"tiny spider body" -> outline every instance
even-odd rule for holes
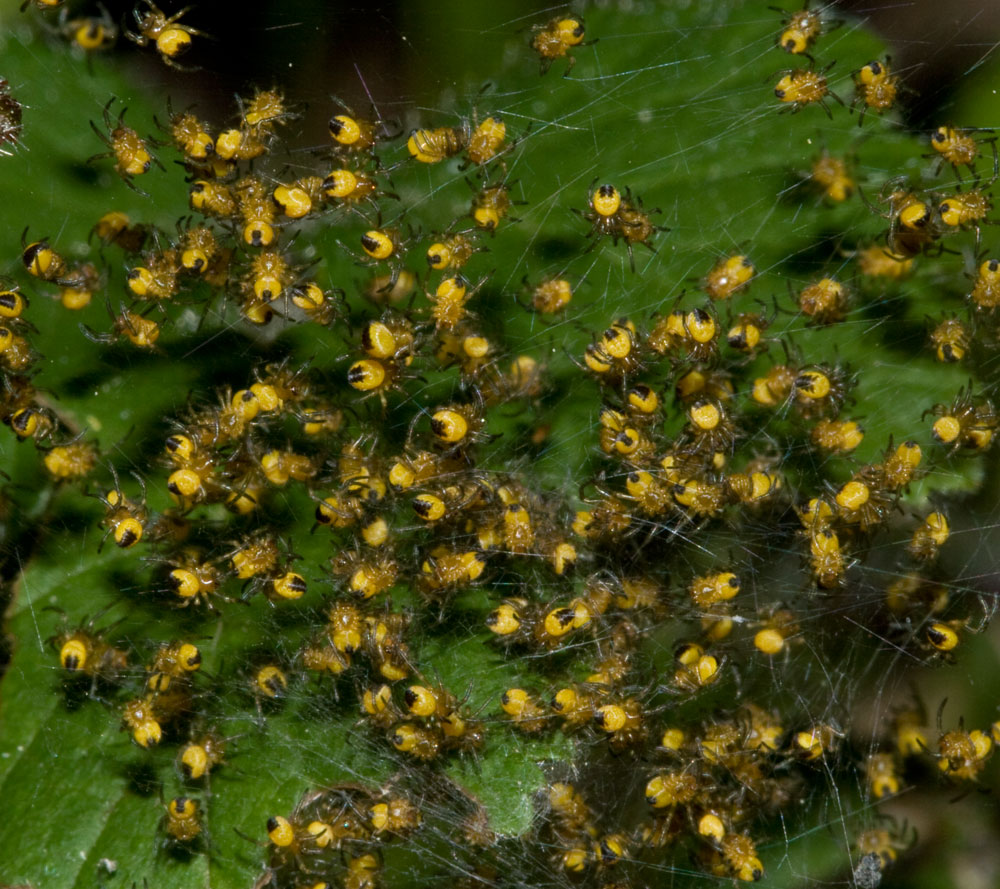
[[[144,47],[153,43],[165,64],[179,70],[189,70],[177,64],[176,60],[190,49],[194,36],[204,36],[202,32],[180,22],[181,18],[192,8],[186,7],[168,18],[151,0],[144,0],[146,11],[137,6],[133,11],[138,33],[125,29],[126,36],[138,45]]]
[[[7,144],[16,146],[20,137],[22,126],[22,106],[10,93],[7,79],[0,77],[0,156],[5,155],[9,156],[11,152],[2,146]]]
[[[809,177],[809,181],[815,186],[823,198],[833,203],[841,203],[847,200],[855,191],[856,185],[846,162],[843,158],[834,156],[824,150],[813,162]]]
[[[972,175],[976,176],[975,163],[980,154],[980,145],[990,144],[994,159],[994,168],[997,163],[996,137],[992,135],[992,131],[984,131],[990,135],[982,139],[977,139],[972,131],[964,130],[948,126],[939,126],[930,136],[931,145],[940,161],[937,172],[945,162],[951,165],[957,177],[959,167],[967,167]]]
[[[891,72],[888,63],[874,60],[864,66],[854,75],[855,85],[855,98],[852,105],[862,105],[857,125],[862,124],[866,112],[870,109],[881,115],[893,107],[899,92],[899,78]]]
[[[544,26],[536,26],[530,45],[540,57],[541,73],[545,74],[555,59],[565,58],[569,60],[564,76],[568,74],[575,63],[575,58],[569,51],[576,46],[584,45],[585,27],[582,19],[578,17],[554,18]]]
[[[600,186],[588,196],[589,210],[581,215],[592,227],[587,237],[600,236],[610,237],[615,245],[620,240],[624,241],[629,255],[631,270],[635,271],[633,245],[640,244],[655,252],[650,242],[654,234],[662,228],[653,224],[649,217],[659,210],[645,212],[640,198],[633,198],[628,188],[623,195],[614,185],[605,184]]]
[[[101,15],[72,18],[68,18],[68,7],[63,7],[60,11],[58,22],[60,32],[76,49],[88,54],[110,48],[117,40],[118,30],[107,9],[98,4]]]
[[[134,177],[147,173],[154,162],[160,164],[151,153],[144,139],[132,128],[124,124],[124,116],[127,109],[123,107],[116,122],[110,117],[110,106],[115,101],[113,97],[103,108],[103,119],[108,132],[103,134],[91,120],[91,126],[97,136],[107,145],[110,150],[89,157],[88,162],[107,157],[114,157],[116,170],[126,185],[142,194],[133,181]]]
[[[951,447],[952,451],[981,452],[989,448],[1000,420],[992,402],[986,398],[974,395],[971,389],[961,389],[952,405],[937,404],[924,413],[937,417],[932,427],[932,436],[940,443]]]

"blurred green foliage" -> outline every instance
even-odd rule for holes
[[[591,9],[586,26],[600,42],[573,51],[579,61],[567,79],[560,61],[542,78],[518,21],[463,25],[467,3],[439,10],[455,37],[437,72],[456,97],[415,96],[427,125],[453,124],[472,114],[501,113],[520,143],[507,161],[518,221],[504,226],[480,267],[491,274],[475,305],[485,327],[512,352],[544,356],[554,385],[537,417],[500,418],[490,430],[504,435],[489,455],[493,468],[532,466],[544,484],[572,495],[596,470],[591,436],[597,396],[574,362],[593,335],[622,313],[641,321],[684,296],[721,255],[745,250],[759,269],[752,296],[787,301],[788,280],[800,287],[831,267],[849,277],[852,249],[876,240],[887,224],[857,200],[825,208],[800,180],[821,149],[855,156],[857,174],[872,201],[886,179],[927,171],[926,146],[896,125],[868,118],[862,131],[842,107],[779,116],[771,88],[786,59],[772,47],[779,18],[762,3],[716,2],[636,5],[636,12]],[[275,609],[262,597],[213,621],[147,595],[153,572],[135,552],[98,551],[100,503],[46,482],[37,452],[5,430],[0,435],[0,463],[12,477],[5,527],[8,559],[28,559],[6,573],[12,597],[6,627],[15,644],[0,703],[0,881],[55,889],[99,884],[103,859],[116,862],[120,885],[247,887],[259,874],[264,854],[240,834],[261,840],[267,816],[289,811],[306,788],[348,780],[386,781],[400,765],[358,727],[352,706],[296,677],[284,706],[260,719],[249,691],[248,664],[279,637],[282,653],[292,652],[314,626],[330,545],[323,535],[309,534],[313,504],[301,490],[284,493],[274,512],[307,566],[311,591],[304,601]],[[37,379],[68,426],[94,434],[130,489],[132,469],[147,481],[152,506],[167,505],[156,457],[169,417],[179,414],[193,391],[206,398],[218,385],[245,385],[254,364],[288,353],[331,377],[344,374],[346,346],[324,329],[253,330],[224,307],[185,307],[165,331],[160,355],[98,345],[82,336],[77,322],[107,328],[103,295],[83,314],[70,314],[37,283],[27,287],[41,360]],[[26,109],[23,146],[0,162],[7,272],[17,274],[20,230],[50,238],[69,258],[96,257],[87,232],[103,212],[117,208],[170,234],[187,209],[186,184],[168,149],[159,149],[167,169],[142,177],[148,198],[124,188],[107,161],[85,162],[103,148],[89,126],[113,95],[140,133],[153,133],[169,95],[139,87],[132,71],[112,58],[95,60],[92,72],[31,21],[6,15],[0,40],[3,74]],[[204,653],[204,705],[235,739],[236,754],[204,795],[211,841],[209,853],[177,857],[161,849],[161,796],[175,795],[174,745],[150,752],[132,746],[113,709],[99,700],[68,701],[48,637],[97,615],[139,647],[178,637],[196,638]],[[789,478],[807,490],[821,478],[843,482],[857,463],[877,460],[891,435],[934,449],[921,410],[953,398],[969,371],[937,364],[925,346],[925,316],[959,308],[967,288],[961,256],[946,256],[902,285],[856,281],[857,301],[848,321],[833,328],[808,328],[789,310],[779,315],[772,331],[793,342],[806,362],[840,362],[859,374],[851,416],[862,418],[868,434],[853,461],[787,466]],[[547,781],[541,763],[574,761],[583,746],[560,735],[529,741],[495,724],[479,761],[451,761],[443,771],[482,800],[496,832],[513,837],[531,829],[535,792]],[[469,708],[494,717],[501,690],[545,673],[488,647],[483,618],[494,603],[485,594],[463,597],[442,626],[427,620],[416,653],[423,670],[469,695]],[[422,264],[424,242],[468,209],[472,191],[454,164],[428,169],[406,163],[391,170],[401,215],[420,235],[413,253]],[[622,248],[586,240],[588,224],[578,216],[596,179],[628,186],[670,231],[655,237],[656,253],[638,248],[634,275]],[[347,288],[358,318],[356,243],[364,223],[319,221],[294,246],[306,256],[314,247],[322,280]],[[783,843],[762,847],[774,886],[841,873],[843,840],[818,829],[788,847],[795,866],[782,867]],[[837,60],[830,87],[850,101],[850,71],[884,51],[872,36],[853,23],[824,37],[818,58]],[[548,326],[518,306],[523,281],[558,273],[576,283],[570,319]],[[907,510],[924,505],[927,494],[976,490],[978,464],[943,459],[907,501]],[[421,884],[428,861],[413,863],[400,851],[389,884]],[[538,458],[517,447],[526,427],[543,422],[552,430]],[[414,406],[393,402],[383,431],[401,439]],[[107,298],[115,309],[125,297],[123,268],[108,266]],[[449,395],[449,381],[432,377],[421,408]],[[287,160],[297,170],[327,163],[299,155]],[[840,816],[814,804],[808,810],[824,824]],[[390,164],[405,160],[402,145],[391,148]],[[320,96],[308,116],[330,112]],[[396,602],[415,605],[417,597],[404,590]]]

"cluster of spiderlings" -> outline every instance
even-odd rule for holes
[[[59,633],[50,640],[65,673],[68,685],[90,694],[117,695],[121,700],[120,712],[122,727],[140,748],[156,747],[165,736],[182,737],[192,730],[191,740],[178,755],[178,764],[188,778],[201,778],[222,761],[226,741],[212,731],[197,733],[191,722],[196,692],[194,680],[202,664],[201,650],[191,642],[177,641],[162,644],[151,653],[150,664],[141,672],[130,663],[133,650],[113,646],[105,640],[106,631],[98,631],[91,620],[86,625]]]
[[[35,386],[32,380],[39,367],[39,356],[30,344],[35,329],[25,315],[29,300],[16,281],[3,276],[0,280],[0,382],[3,391],[0,419],[13,430],[19,440],[32,440],[45,451],[45,466],[54,480],[78,479],[88,475],[99,455],[93,445],[76,436],[51,407],[50,402]],[[89,303],[95,290],[102,286],[100,273],[93,263],[74,264],[67,261],[51,246],[47,238],[27,244],[25,229],[21,239],[22,247],[21,258],[25,269],[33,278],[58,285],[62,304],[69,308],[81,308]],[[54,439],[61,443],[52,447]]]
[[[382,849],[385,843],[405,839],[421,826],[422,818],[420,809],[406,793],[389,787],[373,791],[360,785],[348,784],[305,793],[289,816],[275,815],[267,821],[267,835],[271,850],[270,857],[271,879],[281,886],[294,879],[323,877],[322,886],[336,874],[342,885],[357,889],[377,885],[382,867]]]
[[[43,15],[43,25],[50,33],[63,40],[77,53],[86,56],[111,49],[117,43],[119,28],[109,11],[101,4],[83,14],[61,0],[24,0],[20,8],[22,12],[32,5],[42,13],[58,10],[55,16]],[[124,36],[141,47],[153,46],[167,66],[183,71],[196,70],[182,66],[176,61],[191,49],[194,36],[205,36],[203,32],[181,21],[190,7],[169,16],[150,0],[143,0],[132,9],[132,31],[128,25],[123,26]]]
[[[491,830],[482,804],[462,787],[445,778],[432,783],[413,784],[397,778],[379,786],[354,781],[305,792],[289,816],[272,815],[265,824],[270,852],[268,866],[261,883],[275,885],[345,886],[351,889],[368,889],[392,879],[393,861],[408,846],[427,850],[450,843],[456,871],[476,881],[494,882],[504,867],[520,870],[515,860],[504,860],[501,839]],[[417,863],[418,870],[428,863]]]
[[[137,595],[184,612],[202,638],[233,633],[226,620],[255,598],[289,614],[308,593],[307,627],[240,664],[243,701],[265,725],[291,691],[355,714],[378,755],[420,781],[420,791],[349,783],[307,792],[289,815],[269,818],[264,879],[274,886],[377,886],[390,846],[431,849],[447,828],[424,824],[424,808],[463,835],[441,870],[490,885],[527,884],[556,868],[600,886],[686,856],[704,873],[749,883],[765,874],[776,815],[791,817],[815,784],[855,785],[872,806],[900,793],[921,758],[938,779],[975,785],[1000,737],[1000,728],[941,730],[935,744],[919,702],[909,702],[864,739],[834,702],[821,720],[796,701],[793,650],[823,661],[841,654],[816,627],[825,612],[858,608],[859,627],[928,664],[954,661],[963,636],[984,630],[993,611],[988,602],[952,601],[936,561],[950,534],[944,507],[905,521],[905,538],[891,541],[909,488],[931,464],[988,451],[1000,419],[989,397],[968,384],[950,403],[929,406],[928,435],[942,446],[931,456],[912,439],[887,440],[876,463],[850,458],[864,440],[863,416],[849,416],[859,371],[826,354],[768,335],[780,314],[794,314],[812,333],[846,323],[860,300],[840,261],[758,308],[752,246],[721,254],[689,294],[642,317],[613,317],[572,355],[593,402],[593,471],[575,493],[548,489],[509,455],[545,430],[492,431],[506,416],[531,414],[553,384],[542,354],[511,350],[477,309],[492,277],[488,246],[517,224],[506,165],[515,163],[519,144],[499,115],[404,133],[394,122],[340,108],[328,121],[331,144],[323,160],[291,180],[278,158],[282,129],[296,116],[276,88],[240,100],[237,126],[222,128],[169,107],[163,128],[189,175],[188,215],[169,233],[110,211],[93,226],[108,265],[126,259],[126,296],[106,331],[82,330],[99,345],[153,351],[188,307],[240,316],[250,327],[319,325],[345,355],[335,376],[286,359],[260,362],[239,385],[193,396],[165,430],[155,496],[126,494],[116,466],[101,494],[103,535],[123,550],[143,549],[154,580]],[[176,796],[163,804],[165,842],[209,854],[203,821],[209,774],[237,752],[193,641],[176,640],[144,653],[91,621],[52,638],[67,681],[108,702],[135,746],[175,746],[179,780],[205,797]],[[898,281],[955,235],[981,232],[998,166],[995,143],[943,126],[930,143],[960,181],[950,192],[889,178],[872,209],[889,221],[884,243],[853,250],[860,277]],[[527,836],[497,837],[475,798],[450,786],[443,770],[502,743],[559,734],[600,755],[601,780],[550,781]],[[0,295],[3,419],[21,439],[33,438],[54,481],[82,480],[102,461],[97,445],[77,436],[34,389],[26,296],[10,281]],[[447,616],[478,614],[472,638],[533,669],[480,709],[439,679],[422,643]],[[433,235],[411,229],[390,178],[394,161],[431,167],[461,155],[477,179],[466,215],[442,217]],[[594,249],[642,246],[653,252],[669,236],[627,186],[594,183],[576,225]],[[1000,264],[978,257],[964,319],[951,314],[933,326],[929,345],[940,362],[962,362],[995,342]],[[26,273],[56,288],[66,309],[85,308],[110,272],[65,261],[47,241],[22,237]],[[319,231],[349,231],[364,230],[345,246],[371,275],[361,302],[325,280],[303,245]],[[125,184],[154,171],[153,142],[112,115],[109,101],[99,135]],[[807,181],[828,207],[865,195],[850,161],[821,152]],[[858,836],[856,882],[870,885],[909,843],[904,830],[879,828]],[[131,39],[154,44],[169,64],[198,33],[149,5]],[[855,74],[859,114],[889,112],[900,89],[886,62],[869,62]],[[529,40],[545,68],[584,42],[583,20],[568,17],[537,27]],[[574,287],[560,274],[525,282],[535,316],[572,316]],[[831,94],[812,64],[784,75],[775,94],[796,111]],[[807,9],[788,17],[778,46],[803,56],[834,23]],[[299,557],[281,510],[303,516],[304,503],[326,552],[320,560]],[[892,556],[905,568],[875,597],[854,578]],[[785,554],[780,597],[767,591],[758,549]],[[765,708],[759,675],[778,676],[785,694]],[[598,803],[600,782],[617,783],[615,811]],[[992,147],[993,179],[977,178],[983,144]],[[740,546],[714,547],[728,533]]]

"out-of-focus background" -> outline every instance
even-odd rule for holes
[[[149,83],[168,79],[175,94],[179,84],[187,90],[186,99],[206,111],[230,114],[229,96],[253,86],[282,85],[294,99],[306,103],[330,95],[363,109],[374,99],[384,114],[404,118],[415,110],[409,99],[478,89],[478,85],[464,82],[476,66],[471,54],[477,42],[460,38],[463,33],[496,30],[501,20],[505,37],[567,7],[533,0],[505,0],[500,4],[454,0],[377,0],[365,3],[347,3],[330,0],[261,0],[251,3],[230,1],[196,4],[183,20],[212,37],[198,42],[184,62],[197,70],[180,79],[164,69],[154,53],[146,52],[121,39],[117,51],[134,54],[136,68]],[[992,86],[1000,82],[1000,2],[993,0],[892,0],[880,3],[869,0],[839,0],[828,6],[832,18],[838,10],[868,20],[890,45],[893,64],[913,91],[907,104],[907,123],[919,129],[953,119],[965,126],[987,127],[1000,121],[1000,97]],[[114,22],[134,25],[132,0],[111,0],[103,5]],[[322,115],[313,115],[300,140],[325,140]],[[168,14],[179,10],[179,4],[163,4]],[[825,65],[832,61],[819,54],[816,62]],[[81,11],[91,4],[71,4]]]
[[[993,87],[1000,84],[1000,57],[997,52],[1000,39],[1000,4],[992,0],[903,0],[878,4],[867,0],[840,0],[833,5],[867,20],[883,37],[892,48],[894,62],[904,74],[908,86],[915,91],[908,103],[908,122],[919,129],[929,126],[943,117],[950,120],[953,113],[964,126],[986,127],[1000,120],[1000,97]],[[974,90],[980,94],[976,102],[964,98]]]
[[[216,122],[234,119],[233,95],[280,85],[293,105],[304,112],[289,129],[289,147],[305,150],[330,144],[326,126],[335,97],[365,115],[374,102],[383,118],[398,120],[403,127],[455,123],[468,112],[484,82],[484,67],[474,53],[483,42],[466,37],[494,33],[500,45],[519,34],[523,50],[533,25],[544,22],[567,7],[533,1],[405,0],[345,3],[328,0],[262,0],[254,3],[200,1],[185,16],[184,23],[205,32],[182,63],[193,70],[181,73],[166,68],[152,49],[140,49],[121,36],[116,51],[146,90],[168,92],[176,109],[195,104],[199,115]],[[948,122],[964,127],[1000,127],[1000,0],[845,0],[837,5],[850,26],[854,16],[866,18],[889,44],[893,65],[912,91],[906,102],[906,123],[919,131]],[[990,826],[964,817],[979,794],[971,794],[959,804],[936,811],[904,798],[909,823],[917,825],[923,842],[907,858],[911,872],[928,871],[953,854],[956,843],[950,832],[963,825],[969,850],[988,847]],[[969,522],[976,527],[963,538],[989,562],[969,561],[969,574],[996,577],[992,554],[1000,549],[986,540],[997,532],[995,468]],[[955,863],[964,889],[986,889],[998,869],[996,849],[986,849]],[[995,685],[987,667],[970,664],[961,674],[985,678],[978,690],[979,705],[988,710],[996,703]],[[108,18],[121,26],[134,26],[135,0],[105,2]],[[974,712],[940,679],[940,687],[927,688],[927,698],[934,701],[950,694],[949,715]],[[3,0],[0,28],[15,26],[37,11],[18,13],[19,0]],[[828,56],[821,44],[815,55],[819,67],[838,61],[833,71],[841,80],[849,77],[851,65]],[[53,77],[87,77],[87,67],[51,71]],[[777,32],[778,12],[760,21],[760,33]],[[94,12],[95,0],[72,0],[72,10]],[[776,69],[802,62],[774,51]],[[621,4],[642,2],[667,6],[678,0],[613,0]],[[162,4],[170,15],[182,8],[180,0]],[[8,238],[12,243],[21,227],[9,225]],[[786,0],[794,10],[801,0]],[[100,104],[90,114],[99,119]],[[91,150],[100,150],[95,136]]]

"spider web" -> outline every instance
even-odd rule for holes
[[[942,785],[931,754],[906,769],[903,792],[877,804],[863,782],[863,759],[886,745],[890,717],[918,697],[925,707],[931,752],[941,730],[986,728],[995,716],[989,681],[997,659],[989,634],[966,637],[954,665],[941,662],[922,640],[929,615],[913,613],[887,627],[884,590],[911,569],[902,553],[918,515],[944,504],[953,530],[932,578],[950,597],[946,618],[977,618],[994,600],[994,461],[948,457],[931,441],[923,410],[952,400],[972,369],[937,364],[926,350],[924,316],[962,310],[974,253],[972,233],[951,238],[958,254],[919,258],[915,275],[903,284],[866,281],[856,274],[852,251],[879,236],[888,223],[855,199],[844,207],[825,206],[801,180],[819,151],[854,155],[856,176],[873,205],[883,184],[901,173],[940,192],[954,187],[891,114],[857,128],[842,107],[778,116],[771,89],[787,58],[773,47],[780,16],[759,4],[663,8],[650,4],[587,8],[587,31],[601,40],[573,51],[578,61],[565,80],[562,59],[541,79],[526,44],[532,27],[561,11],[482,22],[462,32],[476,64],[431,77],[433,46],[401,28],[414,53],[400,85],[362,63],[340,89],[303,87],[289,153],[266,170],[276,181],[323,169],[332,92],[346,96],[361,115],[371,94],[376,113],[402,127],[455,125],[473,115],[501,114],[517,144],[490,175],[510,187],[513,216],[468,267],[471,280],[485,279],[471,305],[488,335],[511,355],[528,353],[547,367],[551,389],[532,409],[491,414],[480,466],[488,476],[513,471],[570,509],[581,508],[585,481],[622,491],[626,469],[600,455],[596,441],[601,391],[579,366],[585,347],[620,316],[648,329],[653,313],[705,304],[698,283],[718,259],[740,252],[752,258],[758,278],[733,304],[746,312],[777,301],[769,351],[747,366],[731,365],[740,395],[790,348],[801,364],[839,364],[858,374],[846,415],[863,422],[866,440],[850,458],[822,456],[787,429],[798,422],[790,405],[769,415],[747,411],[739,455],[773,454],[792,503],[832,491],[860,465],[880,460],[890,438],[919,441],[930,469],[858,558],[842,591],[815,592],[803,567],[807,550],[791,516],[744,510],[734,522],[643,520],[640,533],[590,567],[621,574],[650,568],[644,547],[662,546],[671,575],[661,577],[672,615],[646,623],[633,693],[646,696],[653,737],[675,719],[696,732],[747,700],[778,711],[788,732],[828,723],[841,733],[838,753],[810,767],[787,767],[801,777],[801,800],[791,811],[748,819],[771,885],[861,884],[857,834],[891,819],[916,825],[920,842],[884,873],[882,885],[934,885],[933,860],[964,885],[991,884],[998,862],[968,855],[997,819],[992,798]],[[601,834],[634,831],[646,818],[642,788],[671,762],[654,752],[613,757],[596,730],[527,741],[508,727],[496,704],[502,690],[522,682],[546,695],[584,673],[549,654],[493,647],[482,621],[492,607],[523,588],[514,568],[417,623],[411,643],[423,674],[453,690],[488,727],[487,751],[425,769],[393,754],[383,738],[357,725],[351,682],[318,688],[295,676],[287,700],[274,707],[249,693],[249,669],[267,654],[287,662],[322,621],[318,596],[298,611],[274,611],[261,599],[225,624],[164,608],[155,572],[130,553],[96,555],[98,512],[62,502],[53,534],[30,552],[35,559],[19,583],[11,627],[21,643],[5,683],[4,776],[53,770],[49,779],[13,796],[16,811],[58,808],[52,788],[79,770],[92,779],[72,804],[96,814],[89,831],[40,825],[37,846],[49,858],[71,849],[82,863],[56,883],[211,880],[212,885],[247,885],[267,857],[233,830],[262,841],[266,815],[289,812],[307,790],[339,782],[399,787],[419,801],[426,825],[411,842],[385,846],[386,886],[483,880],[462,826],[481,801],[502,841],[502,885],[576,885],[562,870],[537,793],[548,781],[572,780],[594,809]],[[203,334],[197,306],[177,311],[169,336],[195,338],[179,363],[104,351],[61,330],[66,320],[36,299],[43,382],[61,396],[61,411],[100,431],[131,494],[130,469],[147,481],[153,507],[165,508],[164,471],[152,461],[170,416],[182,416],[188,388],[196,402],[211,403],[219,386],[244,387],[260,361],[291,351],[320,374],[342,375],[356,346],[350,333],[275,328],[250,335],[231,307],[213,307]],[[59,693],[56,660],[44,643],[61,621],[52,604],[75,626],[111,605],[100,620],[142,653],[179,634],[194,634],[208,655],[196,707],[232,741],[233,759],[200,795],[212,834],[206,854],[176,855],[159,848],[159,799],[182,791],[170,764],[177,745],[150,753],[130,748],[111,709],[91,700],[70,711]],[[733,636],[719,644],[724,678],[690,702],[666,694],[675,641],[697,637],[701,625],[684,592],[692,576],[725,567],[742,577]],[[478,181],[455,160],[423,170],[397,144],[388,167],[399,201],[384,202],[385,225],[413,226],[414,266],[430,238],[467,212]],[[46,155],[70,156],[39,129],[22,156],[37,222],[74,253],[83,253],[94,203],[44,177]],[[588,236],[587,203],[594,181],[627,186],[665,230],[635,250],[635,273],[622,246]],[[353,295],[362,277],[355,245],[366,222],[309,225],[293,249],[325,285],[349,290],[354,324],[369,308]],[[392,399],[386,417],[364,405],[360,429],[376,428],[388,451],[402,445],[413,417],[463,394],[451,378],[429,373]],[[272,505],[325,597],[331,541],[308,533],[313,502],[302,491],[278,492]],[[849,100],[851,71],[883,52],[857,22],[824,34],[816,52],[820,67],[836,57],[830,88]],[[855,299],[845,321],[827,328],[807,324],[789,295],[824,274],[850,282]],[[635,846],[620,872],[633,884],[695,885],[709,879],[685,851],[649,854]],[[152,203],[123,192],[104,170],[97,175],[137,217],[171,231],[187,189],[176,170],[149,187]],[[801,632],[771,661],[752,648],[752,632],[763,609],[779,601],[793,607]],[[554,321],[523,310],[529,283],[557,274],[574,283],[571,309]],[[15,35],[52,84],[77,69],[20,25]],[[23,446],[6,463],[19,483],[39,481],[38,459]],[[42,883],[44,872],[30,849],[5,881]],[[111,87],[100,69],[83,115],[97,119]],[[568,647],[588,669],[606,632]],[[67,354],[81,354],[96,370],[80,385]],[[554,585],[534,592],[539,602],[570,595],[580,588]],[[9,497],[26,515],[49,508],[13,491]],[[292,35],[307,33],[313,19],[298,17],[281,24]],[[677,436],[683,419],[671,406],[663,438]],[[149,112],[140,96],[128,96],[131,121]],[[975,369],[988,386],[994,365],[988,352]],[[110,269],[115,304],[123,292],[122,269]],[[649,381],[673,386],[673,376],[649,368]],[[521,446],[528,433],[548,428],[539,446]],[[395,607],[417,607],[406,591],[395,594]],[[598,885],[617,876],[610,870],[587,875]],[[106,329],[100,305],[86,319]],[[399,518],[408,541],[421,532]],[[8,827],[0,849],[17,841]],[[981,786],[996,783],[992,765]]]

